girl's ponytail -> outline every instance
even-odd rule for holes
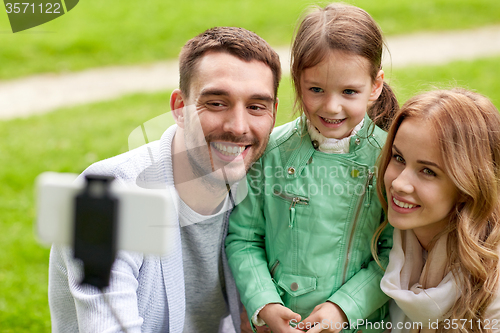
[[[292,46],[291,67],[291,74],[296,96],[295,105],[303,112],[304,106],[302,98],[301,76],[304,70],[315,66],[328,57],[330,51],[335,50],[363,57],[369,61],[368,74],[374,84],[380,71],[384,44],[382,32],[378,25],[368,13],[362,9],[354,6],[336,2],[330,4],[323,8],[316,6],[304,17],[297,28]],[[368,114],[375,124],[387,131],[394,115],[399,108],[396,97],[389,85],[384,82],[381,94],[367,111]]]
[[[384,81],[382,91],[379,97],[370,108],[368,111],[369,116],[375,124],[384,130],[387,131],[395,114],[399,109],[399,105],[396,97],[393,91],[389,85]]]

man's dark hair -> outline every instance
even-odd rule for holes
[[[233,27],[214,27],[189,40],[183,47],[179,57],[180,71],[180,89],[188,98],[191,80],[193,76],[197,62],[206,52],[225,52],[246,61],[256,60],[265,63],[271,70],[273,75],[274,97],[276,101],[278,87],[281,76],[281,67],[278,54],[274,51],[266,41],[256,34],[243,28]]]

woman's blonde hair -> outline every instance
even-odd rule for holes
[[[447,234],[449,266],[454,275],[461,290],[461,296],[448,314],[450,319],[467,320],[467,329],[458,328],[457,332],[490,332],[489,328],[481,327],[480,323],[485,324],[485,311],[494,298],[499,286],[500,205],[500,115],[494,105],[485,96],[463,89],[456,88],[451,90],[440,90],[428,92],[414,97],[407,101],[396,115],[389,130],[387,140],[379,159],[377,191],[384,210],[387,211],[387,197],[385,192],[384,175],[392,155],[392,145],[396,134],[402,122],[409,118],[419,119],[435,131],[447,174],[452,180],[460,192],[460,196],[451,212],[447,228],[433,239]],[[372,246],[372,252],[376,255],[374,245],[387,221],[376,232]]]
[[[361,56],[368,60],[370,65],[369,72],[372,82],[374,82],[381,68],[381,64],[384,42],[381,30],[371,16],[361,8],[341,3],[332,3],[323,8],[316,6],[311,7],[300,23],[296,31],[292,47],[291,74],[295,92],[295,107],[303,113],[304,107],[301,95],[301,88],[300,77],[305,69],[316,66],[326,57],[331,50],[337,50]],[[389,85],[384,81],[382,92],[378,99],[368,110],[368,115],[378,126],[386,130],[394,114],[399,108],[396,97]]]

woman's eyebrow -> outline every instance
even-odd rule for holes
[[[442,171],[443,169],[436,163],[431,161],[421,160],[417,160],[417,163],[426,165],[433,166],[441,170]],[[393,144],[393,148],[398,154],[403,155],[399,149],[397,148],[395,144]]]
[[[433,166],[441,170],[443,170],[437,163],[429,161],[423,160],[417,160],[417,163],[427,165]]]
[[[392,147],[398,154],[403,155],[399,149],[398,149],[394,143],[393,143]]]

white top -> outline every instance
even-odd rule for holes
[[[404,323],[422,323],[423,332],[433,332],[436,327],[431,325],[443,320],[444,316],[452,307],[460,295],[460,291],[451,272],[446,272],[447,251],[446,246],[446,237],[442,237],[438,240],[429,254],[427,260],[423,260],[425,252],[412,230],[402,231],[395,228],[393,236],[394,243],[389,258],[389,263],[381,283],[381,289],[394,300],[390,303],[390,311],[392,326],[392,333],[403,333],[410,332],[412,325]],[[492,320],[489,328],[495,328],[492,332],[500,332],[500,297],[497,297],[487,310],[486,317]],[[421,277],[425,272],[428,277],[425,282],[429,286],[423,289]]]
[[[342,154],[349,153],[350,139],[353,136],[363,127],[364,119],[357,125],[353,129],[349,136],[341,139],[329,138],[324,136],[312,125],[307,118],[307,128],[310,136],[313,141],[317,141],[319,145],[317,149],[322,152],[329,153],[333,153]]]
[[[168,255],[160,257],[120,251],[113,265],[110,284],[107,290],[107,299],[130,333],[151,332],[183,332],[185,317],[185,288],[180,228],[177,223],[177,228],[173,227],[172,250]],[[49,273],[49,304],[51,312],[52,332],[107,332],[122,332],[100,292],[96,288],[78,285],[81,278],[81,265],[73,259],[71,251],[67,248],[53,245],[50,256]],[[114,175],[119,182],[136,184],[142,187],[163,188],[174,187],[171,156],[171,145],[177,126],[175,125],[166,130],[161,139],[115,157],[93,164],[83,173]],[[222,260],[228,304],[232,315],[235,328],[239,333],[239,302],[235,285],[229,270],[224,250]],[[220,219],[224,219],[223,234],[227,232],[228,213],[218,215]],[[221,250],[224,243],[222,239]]]

